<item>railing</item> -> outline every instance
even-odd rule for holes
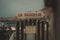
[[[39,22],[41,21],[39,20],[36,21],[38,22],[32,22],[30,25],[33,23],[34,24],[37,25],[37,34],[35,34],[35,36],[34,40],[48,40],[48,26],[49,26],[48,22],[44,21]],[[21,40],[24,40],[24,34],[23,36],[24,32],[24,29],[25,25],[24,26],[24,21],[21,21]],[[17,39],[15,40],[19,40],[19,33],[18,35],[19,31],[18,29],[19,29],[19,25],[18,27],[19,23],[18,21],[17,23],[17,27],[18,25],[16,33],[17,38],[16,36]],[[41,39],[40,32],[40,23],[42,26],[42,37]],[[45,26],[46,24],[46,33],[44,33]],[[25,36],[25,40],[28,40],[26,38],[26,34]],[[28,22],[26,24],[29,25]],[[28,21],[28,20],[27,19],[27,21]],[[37,24],[35,24],[35,23],[36,23]]]
[[[47,21],[40,21],[40,20],[37,20],[35,19],[34,21],[33,19],[29,19],[29,20],[19,20],[19,21],[14,21],[14,22],[16,22],[16,40],[29,40],[27,39],[27,34],[24,32],[24,29],[26,26],[30,26],[31,25],[32,26],[33,25],[33,26],[38,26],[36,27],[36,32],[35,33],[33,33],[34,34],[34,37],[33,37],[34,39],[31,40],[48,40],[48,27],[49,27],[49,23]],[[0,22],[6,22],[4,20]],[[19,31],[21,31],[21,33],[19,34]],[[21,29],[19,29],[20,27]],[[21,36],[19,36],[20,34]],[[41,37],[40,35],[42,35]],[[47,31],[45,32],[45,31]],[[7,21],[6,21],[7,22]],[[13,22],[13,21],[12,22]],[[26,30],[25,30],[26,31]],[[41,34],[40,34],[41,33]],[[31,34],[32,35],[32,34]],[[21,38],[21,39],[20,39]]]

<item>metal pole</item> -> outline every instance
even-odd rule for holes
[[[32,19],[29,20],[29,25],[32,25]]]
[[[36,20],[33,20],[33,22],[34,24],[32,25],[36,25]]]
[[[38,33],[37,36],[38,36],[37,40],[40,40],[40,20],[38,20],[37,24],[38,26],[38,30],[37,28]]]
[[[21,24],[21,40],[24,40],[24,21],[22,19]]]
[[[16,30],[16,40],[19,40],[19,21],[17,21]]]
[[[47,21],[44,21],[44,40],[48,40],[48,27],[49,25]]]
[[[46,40],[48,40],[48,30],[49,24],[50,23],[46,22],[47,27],[46,34]]]
[[[25,26],[28,25],[28,20],[25,20]]]
[[[44,21],[42,21],[42,40],[44,40]]]

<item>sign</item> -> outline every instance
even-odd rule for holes
[[[35,12],[27,12],[23,13],[19,12],[17,15],[17,18],[20,19],[24,19],[28,18],[26,19],[35,18],[43,18],[44,14],[42,11],[39,11]]]

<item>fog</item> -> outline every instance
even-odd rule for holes
[[[40,9],[44,8],[44,1],[42,0],[0,0],[0,17],[12,17],[16,16],[18,12],[22,12],[31,11],[41,10]]]

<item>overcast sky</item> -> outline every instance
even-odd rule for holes
[[[42,0],[0,0],[0,18],[1,16],[4,17],[9,17],[13,16],[11,17],[16,16],[17,12],[21,12],[32,11],[36,11],[40,9],[44,8],[44,1]]]

